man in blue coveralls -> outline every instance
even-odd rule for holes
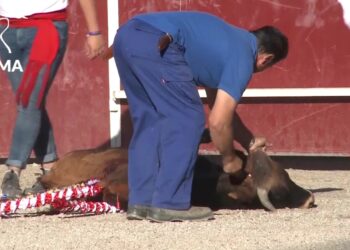
[[[121,79],[125,89],[133,124],[133,134],[129,149],[129,201],[127,215],[127,219],[148,219],[155,222],[206,220],[214,217],[210,208],[191,206],[191,191],[194,165],[197,155],[199,142],[205,125],[205,116],[203,106],[197,90],[197,85],[217,89],[216,98],[209,117],[209,129],[214,144],[222,155],[224,172],[234,173],[242,169],[242,159],[235,155],[233,143],[233,120],[236,107],[254,72],[259,72],[286,57],[288,52],[288,39],[274,27],[267,26],[251,32],[233,26],[210,14],[198,12],[160,12],[140,15],[131,19],[118,30],[113,47],[113,52]]]

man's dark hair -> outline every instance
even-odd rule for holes
[[[255,30],[249,31],[252,33],[257,37],[258,45],[258,51],[262,53],[264,52],[266,53],[270,53],[274,55],[274,57],[271,63],[272,64],[273,64],[283,59],[287,56],[288,52],[288,38],[280,31],[276,28],[271,26],[264,26],[260,28]]]

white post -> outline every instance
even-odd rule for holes
[[[119,101],[115,99],[116,93],[120,92],[120,81],[114,59],[109,59],[109,98],[110,120],[110,129],[111,147],[121,147],[121,106]],[[108,0],[107,5],[108,3],[108,44],[110,45],[113,43],[114,37],[119,26],[119,11],[118,0]]]

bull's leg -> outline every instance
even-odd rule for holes
[[[272,204],[269,199],[268,195],[268,191],[266,189],[260,188],[258,186],[257,191],[257,193],[260,201],[264,207],[270,211],[275,211],[276,209]]]

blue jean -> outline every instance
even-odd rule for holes
[[[38,162],[44,163],[53,161],[57,159],[56,147],[51,123],[45,107],[46,97],[51,86],[55,75],[62,61],[66,49],[68,25],[65,21],[53,22],[59,33],[60,39],[60,45],[58,53],[51,67],[50,77],[44,94],[42,106],[37,107],[37,100],[39,96],[40,89],[43,82],[43,69],[39,74],[33,91],[30,97],[28,106],[24,108],[21,104],[17,104],[17,114],[14,128],[12,134],[12,141],[8,158],[6,164],[24,169],[30,155],[33,149]],[[13,52],[10,54],[4,44],[0,41],[0,59],[4,65],[8,59],[12,62],[19,60],[23,69],[23,73],[19,70],[7,72],[13,92],[16,93],[21,81],[24,71],[29,59],[29,55],[36,32],[36,28],[11,28],[4,32],[3,38]],[[5,27],[0,25],[0,33]]]
[[[174,42],[170,45],[162,56],[157,48],[158,39],[165,33],[143,22],[132,20],[119,29],[114,42],[114,54],[120,77],[123,83],[126,93],[133,124],[133,134],[129,149],[128,179],[129,183],[129,205],[149,205],[153,207],[176,209],[188,209],[190,206],[194,164],[197,156],[199,141],[204,128],[205,119],[203,107],[194,81],[192,72],[184,58],[184,48]]]

